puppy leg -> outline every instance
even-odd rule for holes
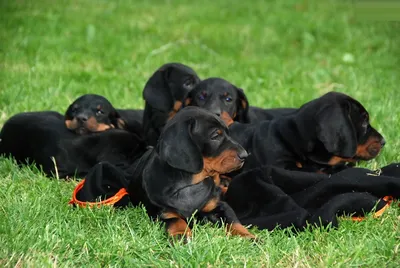
[[[187,239],[191,237],[192,235],[191,231],[186,222],[180,215],[175,212],[165,212],[161,214],[162,221],[163,220],[166,224],[166,228],[168,233],[171,237],[179,239],[183,236]]]
[[[220,201],[219,205],[219,209],[221,212],[221,216],[222,218],[225,222],[226,226],[226,230],[228,234],[241,236],[246,238],[255,239],[256,237],[252,234],[241,224],[232,208],[225,202]]]

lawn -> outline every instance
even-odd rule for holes
[[[13,114],[24,111],[55,110],[63,113],[72,100],[84,93],[104,94],[117,108],[143,108],[142,90],[146,81],[157,68],[166,62],[181,62],[194,68],[201,77],[223,77],[245,90],[251,105],[266,107],[296,107],[331,90],[344,92],[356,98],[369,110],[372,124],[385,136],[387,144],[379,158],[361,165],[371,168],[376,168],[392,162],[400,162],[400,92],[400,24],[396,22],[365,20],[345,1],[293,0],[260,1],[218,0],[191,1],[187,0],[73,1],[50,0],[12,1],[0,0],[0,126]],[[252,229],[264,242],[254,244],[242,238],[225,236],[223,229],[210,225],[195,224],[193,242],[170,245],[161,224],[148,220],[143,208],[116,210],[111,208],[91,209],[71,209],[67,204],[76,183],[47,179],[35,168],[18,168],[10,159],[0,159],[0,266],[33,267],[98,267],[102,266],[155,267],[338,267],[398,267],[400,260],[400,208],[395,204],[379,220],[369,216],[365,221],[358,223],[343,219],[338,229],[328,230],[313,228],[301,233],[278,229],[271,232]]]

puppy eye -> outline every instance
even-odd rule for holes
[[[198,98],[201,100],[205,100],[207,96],[207,94],[203,93],[201,94],[200,94]]]
[[[226,97],[225,100],[227,102],[232,102],[232,98],[230,97]]]
[[[213,140],[216,140],[221,137],[222,133],[222,131],[220,130],[216,130],[218,131],[213,132],[210,138]]]
[[[97,110],[96,115],[101,115],[105,113],[101,110]]]
[[[213,135],[212,133],[211,139],[214,140],[218,139],[219,135],[218,133],[214,133]]]

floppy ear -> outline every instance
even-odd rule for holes
[[[348,107],[343,107],[339,105],[333,106],[327,106],[317,113],[317,137],[324,145],[327,151],[335,155],[349,158],[354,156],[356,152],[357,148],[357,142],[355,130],[350,118],[349,115]]]
[[[165,80],[168,85],[173,102],[179,101],[183,102],[187,94],[187,93],[191,91],[188,87],[183,85],[183,81],[182,81],[176,77],[180,76],[180,79],[188,75],[176,70],[179,69],[175,66],[170,66],[165,70],[164,77]]]
[[[152,107],[162,111],[168,112],[173,105],[174,100],[170,90],[169,85],[166,81],[166,76],[167,69],[158,69],[147,82],[143,91],[143,97],[146,102]]]
[[[184,122],[178,122],[167,127],[164,131],[161,136],[159,147],[159,152],[161,159],[167,162],[171,166],[177,169],[183,170],[190,173],[195,174],[199,173],[203,168],[203,158],[199,148],[192,139],[191,130],[194,128],[195,120],[191,119]]]
[[[238,95],[237,110],[237,114],[235,119],[234,117],[234,120],[242,123],[247,123],[250,121],[248,116],[249,104],[244,92],[243,89],[239,88],[236,87]]]

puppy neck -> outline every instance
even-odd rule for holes
[[[281,139],[288,147],[292,151],[298,156],[303,159],[305,159],[307,154],[313,150],[315,145],[316,138],[316,134],[315,125],[312,118],[307,118],[304,121],[304,116],[300,116],[296,114],[284,117],[274,120],[277,125],[278,132]]]
[[[176,174],[175,178],[180,178],[186,181],[186,183],[192,184],[196,184],[201,182],[208,178],[213,178],[216,185],[219,185],[220,177],[220,173],[216,169],[213,164],[212,159],[204,157],[203,160],[203,169],[197,173],[193,173],[170,166],[166,161],[162,160],[157,152],[157,162],[158,162],[157,166],[159,165],[165,174],[169,174],[174,173]]]

